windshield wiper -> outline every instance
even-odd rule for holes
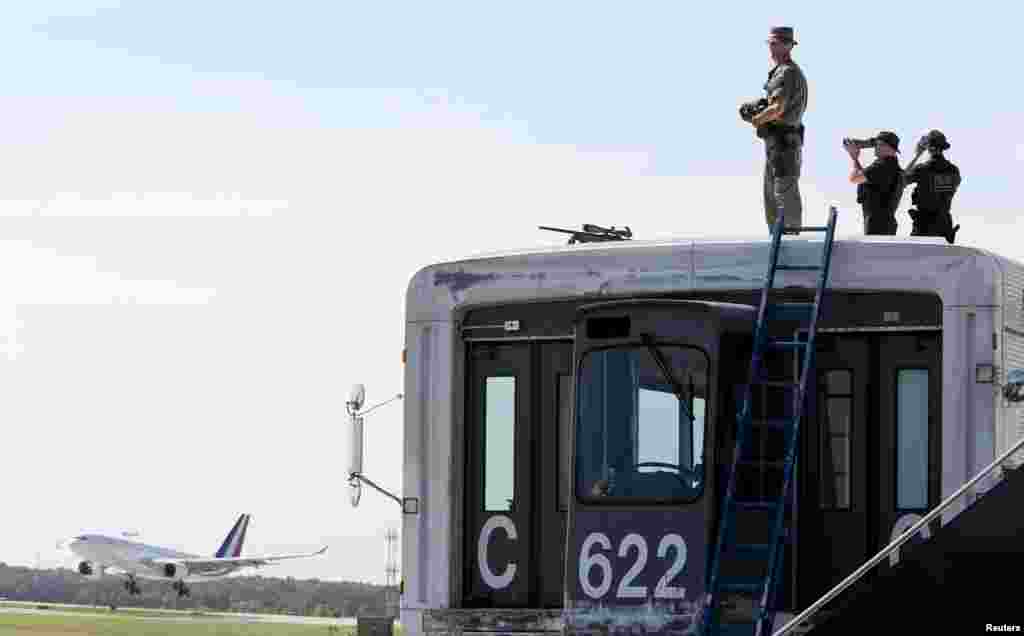
[[[694,421],[694,416],[693,416],[683,387],[673,375],[660,350],[653,342],[653,340],[649,334],[644,334],[640,337],[654,359],[660,370],[664,378],[672,387],[683,408],[684,414],[692,427]]]

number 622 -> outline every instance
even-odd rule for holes
[[[599,550],[612,551],[612,542],[606,534],[592,531],[586,538],[581,546],[578,571],[580,585],[585,593],[593,599],[600,599],[606,596],[611,588],[614,576],[611,560]],[[670,583],[684,569],[687,556],[687,545],[680,535],[672,533],[663,536],[657,546],[656,555],[660,560],[668,558],[670,550],[674,553],[671,565],[661,577],[654,590],[654,597],[661,599],[684,599],[685,588]],[[628,533],[620,542],[617,552],[619,558],[627,558],[632,550],[636,552],[636,558],[623,576],[616,590],[616,597],[627,599],[648,598],[648,587],[632,583],[643,571],[648,561],[648,544],[644,537],[635,533]],[[600,582],[596,585],[591,583],[590,576],[594,567],[600,571]]]

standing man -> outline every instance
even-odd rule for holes
[[[951,214],[951,202],[961,182],[961,176],[958,167],[947,160],[943,154],[950,146],[944,134],[937,130],[932,130],[920,140],[918,150],[928,150],[930,154],[929,160],[912,168],[905,173],[905,185],[917,184],[912,196],[912,203],[918,209],[910,209],[909,213],[913,220],[912,236],[942,236],[952,245],[960,225],[953,226]]]
[[[899,139],[895,132],[883,131],[874,137],[875,161],[866,168],[862,167],[859,161],[860,147],[855,143],[845,143],[845,148],[853,162],[853,170],[850,175],[850,182],[857,185],[857,200],[862,206],[864,221],[864,234],[869,235],[895,235],[897,228],[895,217],[895,210],[902,190],[901,169],[897,159]]]
[[[766,220],[770,231],[779,213],[784,215],[784,227],[799,227],[802,223],[802,203],[798,185],[802,160],[804,129],[802,118],[808,104],[808,84],[802,71],[790,55],[796,43],[792,27],[773,27],[767,41],[774,66],[765,85],[767,106],[749,120],[765,143],[766,159],[764,175],[764,199]]]

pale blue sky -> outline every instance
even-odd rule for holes
[[[965,179],[954,207],[962,241],[1024,259],[1016,218],[1021,208],[1024,137],[1018,44],[1024,10],[1010,3],[937,4],[804,2],[751,10],[746,3],[560,3],[96,2],[19,2],[0,22],[4,61],[0,217],[0,410],[5,432],[0,476],[5,498],[0,561],[57,563],[49,551],[58,537],[89,529],[140,530],[143,539],[211,553],[241,511],[253,513],[246,551],[306,549],[329,542],[328,557],[279,567],[280,574],[383,581],[384,528],[399,525],[397,506],[369,491],[352,511],[344,488],[343,405],[351,382],[365,382],[370,405],[400,392],[404,294],[409,277],[423,265],[489,250],[563,243],[536,225],[630,225],[638,238],[729,233],[763,236],[760,143],[736,115],[739,102],[758,96],[770,65],[764,40],[770,25],[793,24],[800,43],[794,54],[811,82],[802,186],[806,221],[823,220],[828,203],[841,207],[840,234],[856,234],[861,226],[841,137],[896,130],[908,161],[918,135],[933,127],[945,131]],[[367,419],[366,473],[392,489],[400,485],[401,406],[386,406]],[[901,236],[909,233],[906,196],[898,218]]]

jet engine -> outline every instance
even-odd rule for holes
[[[98,566],[90,561],[80,561],[77,567],[77,571],[82,575],[92,580],[98,580],[105,574],[105,569],[102,565]]]
[[[173,579],[185,579],[188,575],[188,570],[185,565],[176,563],[164,563],[161,569],[162,573],[166,578]]]

